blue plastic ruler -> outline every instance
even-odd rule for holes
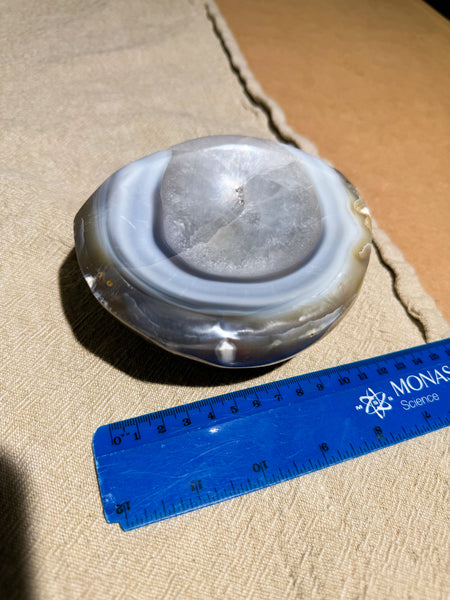
[[[445,340],[382,356],[250,388],[102,426],[96,432],[93,439],[94,456],[106,520],[110,523],[118,522],[125,531],[238,496],[336,464],[450,425],[450,338]]]

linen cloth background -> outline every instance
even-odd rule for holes
[[[448,573],[448,433],[440,431],[298,479],[128,533],[104,521],[91,450],[92,433],[102,424],[233,390],[407,347],[448,335],[448,327],[402,257],[379,230],[375,230],[379,253],[374,251],[361,295],[342,323],[322,341],[281,366],[244,373],[218,370],[169,355],[147,343],[114,320],[93,299],[80,274],[73,250],[72,220],[79,207],[107,176],[128,162],[181,141],[203,135],[235,133],[271,138],[277,135],[315,149],[288,129],[278,108],[258,90],[228,30],[211,2],[208,11],[200,0],[94,2],[11,0],[3,5],[1,27],[2,144],[1,293],[0,546],[0,598],[52,599],[238,598],[271,599],[330,598],[445,598]],[[271,127],[265,114],[252,97],[272,112]]]

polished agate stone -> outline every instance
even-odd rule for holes
[[[270,364],[285,360],[320,338],[336,324],[355,299],[366,271],[371,246],[370,219],[367,208],[352,185],[338,172],[323,162],[295,148],[277,142],[241,136],[213,136],[189,141],[151,155],[125,166],[105,181],[80,210],[75,219],[76,252],[81,269],[94,295],[104,307],[124,323],[149,340],[176,354],[224,367],[250,367]]]

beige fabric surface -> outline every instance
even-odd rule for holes
[[[218,370],[169,355],[143,341],[114,320],[93,299],[80,275],[73,252],[72,221],[76,210],[105,178],[125,163],[188,138],[217,133],[240,133],[273,138],[264,110],[252,103],[232,69],[217,34],[230,38],[223,23],[213,23],[201,1],[38,2],[13,0],[3,6],[0,38],[4,55],[0,66],[2,137],[1,196],[1,292],[0,549],[0,598],[178,599],[445,598],[448,592],[448,434],[443,430],[298,479],[128,533],[104,521],[91,450],[92,433],[102,424],[252,385],[415,345],[448,335],[448,327],[392,245],[377,231],[378,252],[374,252],[360,297],[340,325],[327,337],[292,360],[274,368],[242,373]],[[414,280],[414,299],[409,298],[408,285],[397,285],[409,273]],[[234,60],[242,61],[237,48],[232,49]],[[282,112],[272,122],[282,127]],[[388,268],[379,256],[392,258]]]

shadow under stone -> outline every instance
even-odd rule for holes
[[[80,343],[91,352],[116,368],[133,377],[144,381],[184,386],[210,386],[236,383],[253,379],[272,370],[274,366],[251,369],[223,369],[214,367],[174,355],[145,340],[120,322],[101,306],[91,292],[80,271],[74,248],[60,266],[59,277],[60,294],[63,310],[75,336]]]

